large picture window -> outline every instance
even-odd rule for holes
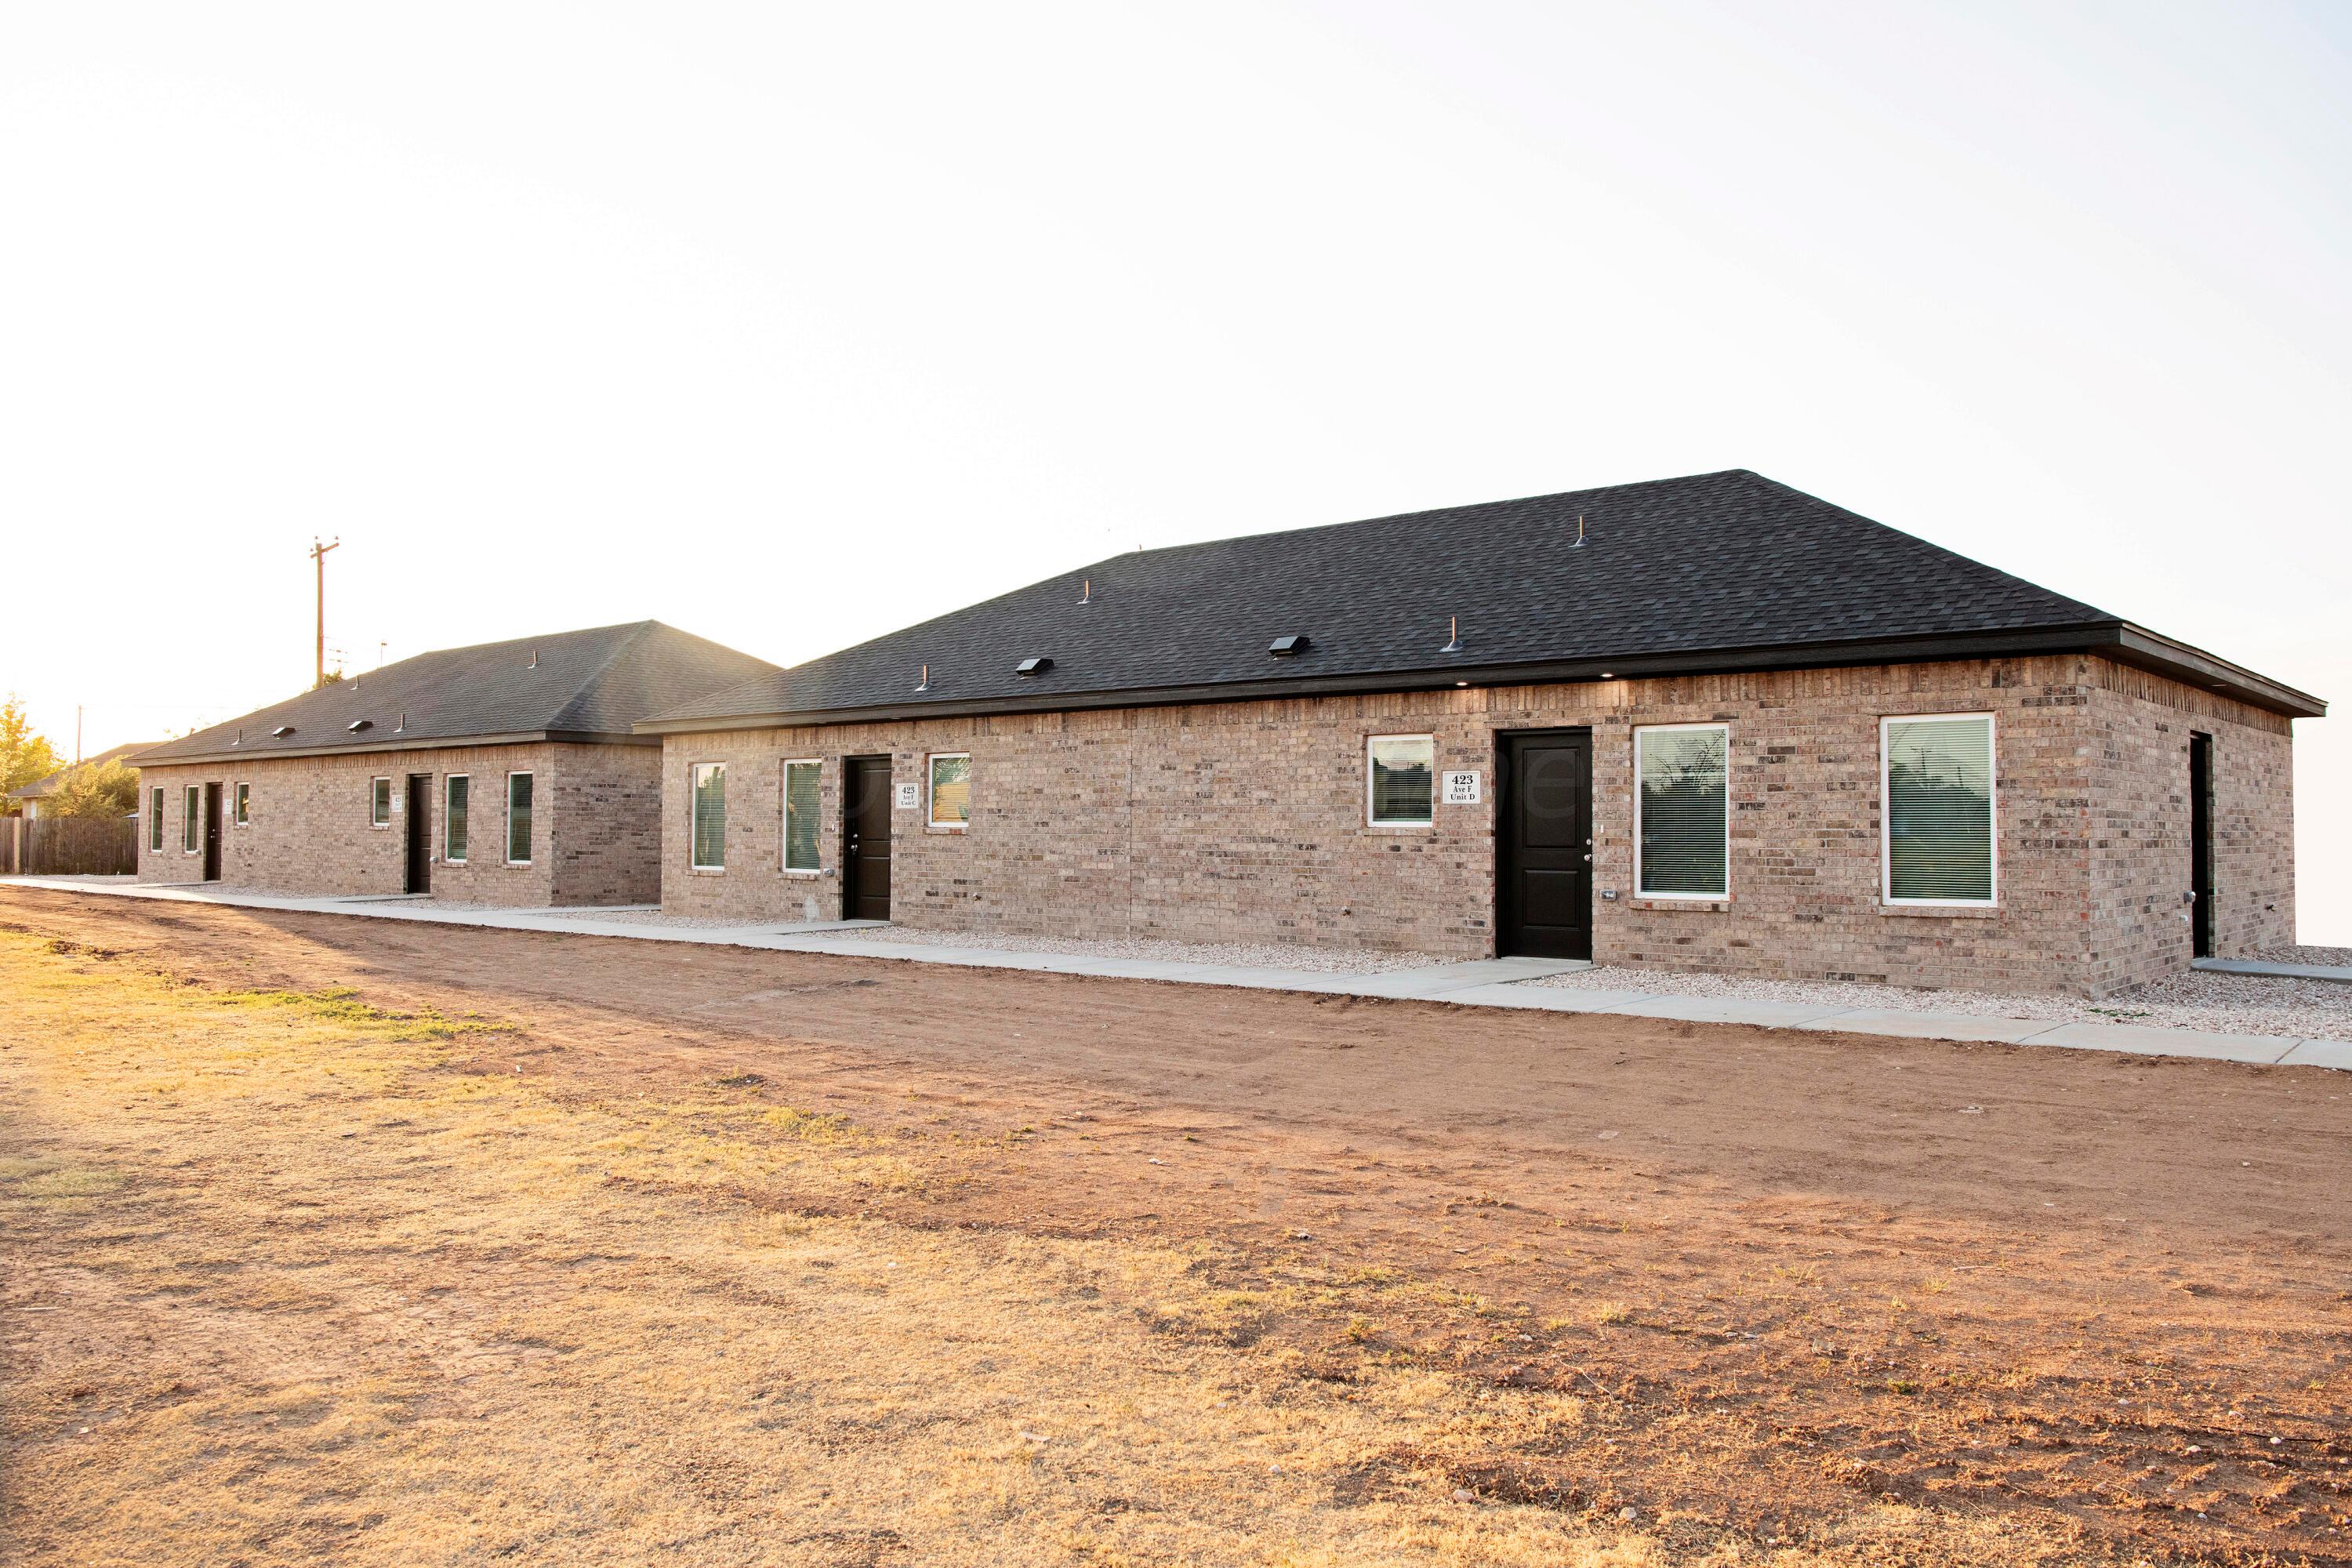
[[[1427,826],[1433,821],[1434,740],[1431,735],[1370,736],[1368,742],[1369,823],[1373,826]]]
[[[470,787],[469,775],[448,775],[445,786],[444,829],[445,833],[444,859],[446,863],[463,864],[467,862],[468,848],[468,812]]]
[[[185,787],[184,808],[184,853],[194,854],[198,852],[201,843],[201,802],[200,786],[192,784]]]
[[[151,851],[161,852],[164,843],[164,817],[166,806],[165,790],[156,786],[151,793],[149,835],[149,847]]]
[[[509,773],[507,784],[507,862],[511,865],[527,865],[531,860],[533,775],[527,772]]]
[[[389,826],[392,814],[392,780],[388,777],[376,777],[371,781],[371,826],[383,829]]]
[[[1643,727],[1635,731],[1636,889],[1646,898],[1727,898],[1727,727],[1719,724]]]
[[[1889,903],[1992,904],[1997,888],[1994,784],[1994,722],[1991,714],[1890,717],[1882,721],[1885,896]]]
[[[968,753],[933,754],[929,759],[929,824],[934,826],[962,827],[969,824],[971,798],[971,759]]]
[[[783,765],[783,869],[790,871],[815,871],[821,868],[821,763],[816,761],[787,761]]]
[[[724,868],[726,818],[725,787],[726,771],[724,763],[695,763],[691,770],[691,809],[690,865],[696,870],[719,870]]]

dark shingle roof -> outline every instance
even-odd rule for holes
[[[2117,617],[1743,469],[1436,510],[1119,555],[655,715],[647,730],[929,712],[1043,710],[1130,701],[1441,685],[1512,676],[1572,679],[1601,672],[1837,663],[1862,659],[2107,646]],[[1303,633],[1309,646],[1294,658],[1269,658],[1269,641]],[[1055,661],[1042,676],[1016,675],[1015,663],[1036,655]],[[1450,617],[1459,617],[1461,651],[1445,653]],[[928,664],[929,690],[913,690]]]
[[[142,764],[228,757],[289,755],[451,742],[495,737],[629,738],[635,721],[755,677],[776,672],[777,666],[651,620],[421,654],[145,751],[134,760]],[[370,727],[354,733],[348,726],[362,719]],[[270,731],[290,725],[282,739]]]
[[[152,742],[120,745],[84,759],[82,763],[69,765],[10,793],[3,798],[27,801],[45,798],[54,794],[68,775],[80,766],[97,768],[147,750]]]

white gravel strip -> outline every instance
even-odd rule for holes
[[[2352,948],[2289,944],[2256,950],[2245,955],[2255,961],[2328,967],[2352,967]]]
[[[541,910],[522,912],[556,913],[596,920],[602,923],[693,930],[751,928],[770,930],[791,922],[782,919],[757,920],[679,916],[648,909],[602,909],[591,907],[570,907],[558,910]]]
[[[2100,1003],[2053,995],[1928,990],[1858,983],[1748,980],[1692,973],[1599,966],[1518,984],[1564,989],[1635,991],[1676,996],[1771,1001],[1860,1009],[1879,1009],[2080,1023],[2126,1023],[2247,1035],[2352,1040],[2352,986],[2339,983],[2188,972]]]
[[[1068,956],[1179,962],[1218,965],[1292,970],[1302,973],[1370,974],[1436,966],[1452,961],[1423,953],[1360,951],[1286,944],[1195,943],[1157,940],[1089,940],[1023,935],[937,931],[895,925],[848,931],[808,933],[810,940],[849,939],[1006,952],[1030,952]]]

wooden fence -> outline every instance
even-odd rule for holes
[[[137,837],[141,825],[139,817],[0,819],[0,875],[129,875],[137,871]]]

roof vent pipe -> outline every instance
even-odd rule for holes
[[[1462,651],[1462,645],[1458,631],[1458,616],[1449,616],[1449,640],[1439,651],[1443,653],[1454,653]]]
[[[530,652],[527,668],[530,669],[537,669],[539,663],[537,652],[534,647]]]
[[[914,689],[917,693],[928,691],[929,688],[928,663],[920,666],[920,675],[918,687]]]
[[[1091,584],[1089,578],[1083,580],[1081,598],[1076,603],[1081,605],[1089,605],[1091,596]]]
[[[1585,517],[1580,513],[1578,521],[1578,535],[1569,547],[1581,549],[1585,543]]]

